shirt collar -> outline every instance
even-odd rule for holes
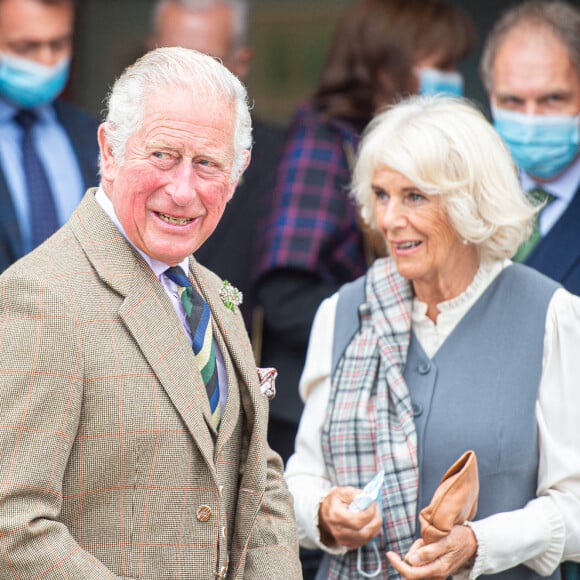
[[[11,122],[13,118],[20,108],[4,99],[0,98],[0,122]],[[33,109],[37,114],[39,119],[46,122],[54,122],[56,119],[56,112],[52,103],[50,103]]]
[[[579,155],[569,168],[556,179],[547,183],[537,183],[530,175],[523,171],[520,174],[520,181],[523,191],[529,191],[536,187],[540,187],[560,199],[568,203],[573,198],[580,183],[580,157]]]
[[[95,199],[109,217],[119,231],[131,245],[143,258],[157,277],[159,279],[170,266],[149,256],[135,246],[127,236],[115,212],[112,202],[100,185],[95,194]],[[187,257],[178,264],[188,276],[189,266],[189,257]]]

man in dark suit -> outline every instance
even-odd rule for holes
[[[580,8],[563,1],[534,0],[512,8],[501,17],[488,36],[482,57],[481,72],[490,97],[494,124],[508,146],[520,170],[523,190],[544,197],[546,205],[539,215],[537,243],[520,248],[516,258],[560,282],[571,292],[580,294],[580,50],[578,42],[580,35]]]
[[[0,272],[32,249],[66,221],[79,202],[86,188],[98,184],[98,148],[96,144],[97,119],[67,103],[56,100],[67,83],[71,58],[74,18],[74,0],[0,0]],[[30,163],[41,173],[39,178]]]
[[[277,166],[284,146],[285,134],[282,128],[262,121],[253,115],[253,138],[252,161],[239,183],[236,194],[230,202],[216,231],[196,253],[196,260],[230,281],[244,293],[244,301],[241,310],[249,330],[254,303],[251,287],[251,277],[255,256],[254,241],[260,217],[269,213]],[[160,46],[180,46],[195,49],[220,59],[227,68],[243,81],[249,72],[253,53],[248,44],[249,5],[247,0],[159,0],[154,6],[152,22],[152,34],[148,41],[149,48]]]

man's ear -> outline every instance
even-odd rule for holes
[[[244,172],[247,168],[251,160],[251,153],[248,149],[244,151],[245,156],[245,160],[242,165],[238,170],[238,175],[231,184],[230,190],[228,198],[229,202],[233,196],[239,182]]]
[[[98,130],[97,135],[100,152],[101,166],[101,175],[104,180],[111,181],[114,179],[114,175],[117,165],[113,155],[112,149],[109,144],[105,129],[107,122],[100,123]]]

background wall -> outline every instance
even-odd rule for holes
[[[254,0],[250,42],[255,50],[255,57],[251,74],[247,81],[249,93],[255,102],[255,110],[263,117],[279,123],[286,122],[297,104],[310,93],[316,82],[334,26],[351,0]],[[77,33],[73,73],[68,91],[69,98],[96,114],[101,114],[108,89],[122,70],[143,52],[143,40],[148,33],[150,14],[153,0],[83,0],[78,3]],[[475,53],[460,65],[465,78],[467,96],[479,102],[487,110],[487,103],[484,90],[479,79],[478,68],[482,42],[491,25],[502,11],[518,2],[514,0],[448,0],[462,7],[472,16],[478,32],[478,42]]]

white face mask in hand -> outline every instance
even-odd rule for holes
[[[380,470],[364,488],[361,493],[357,495],[349,506],[349,510],[353,512],[361,512],[368,508],[372,503],[380,498],[381,489],[384,481],[384,471]],[[365,578],[372,578],[378,576],[382,570],[382,565],[377,543],[376,537],[370,544],[376,558],[377,566],[375,570],[371,572],[362,571],[362,550],[360,546],[357,550],[357,559],[356,564],[358,573]]]

